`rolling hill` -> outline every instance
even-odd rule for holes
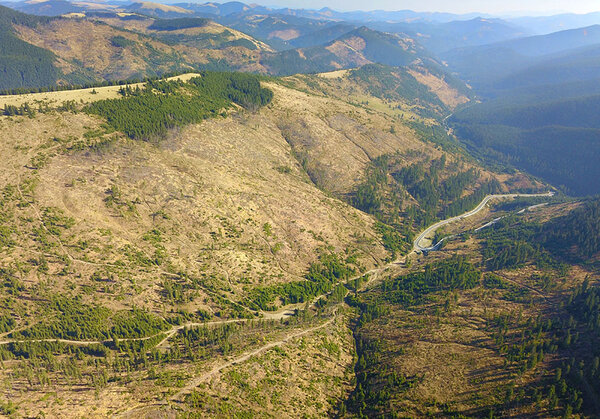
[[[501,20],[439,14],[276,9],[236,2],[195,4],[115,3],[74,4],[82,10],[55,17],[35,16],[0,7],[0,88],[41,88],[0,97],[0,417],[236,417],[595,417],[600,389],[599,202],[562,194],[583,195],[598,192],[600,128],[599,50],[581,32],[509,41],[522,30]],[[529,56],[533,61],[473,90],[432,52],[500,41],[517,57]],[[50,0],[33,8],[36,13],[67,6]],[[440,246],[422,249],[422,237]],[[68,88],[71,83],[94,84],[85,88]]]

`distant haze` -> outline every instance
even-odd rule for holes
[[[467,13],[478,12],[496,14],[515,14],[515,12],[527,12],[527,14],[553,14],[561,12],[586,13],[600,11],[600,2],[596,0],[458,0],[454,1],[448,0],[372,0],[368,2],[361,0],[278,0],[275,4],[279,6],[298,8],[306,8],[319,9],[325,7],[343,11],[354,10],[373,10],[377,9],[390,10],[401,10],[408,9],[418,11],[461,13]]]

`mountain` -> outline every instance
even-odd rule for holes
[[[414,21],[444,23],[457,20],[466,20],[471,19],[477,16],[476,14],[467,14],[461,15],[446,13],[417,12],[410,10],[389,11],[383,10],[339,12],[326,7],[319,10],[295,9],[275,9],[275,12],[281,14],[287,14],[317,19],[332,20],[354,22],[416,22]]]
[[[57,16],[70,13],[78,13],[84,11],[86,7],[79,6],[67,0],[48,0],[44,1],[27,1],[15,3],[12,3],[8,6],[24,13],[43,16]]]
[[[569,60],[576,61],[580,59],[576,57],[569,58],[570,54],[585,56],[586,51],[576,52],[577,49],[596,44],[600,44],[600,26],[589,27],[559,32],[547,35],[528,37],[476,47],[456,49],[442,55],[443,59],[447,61],[451,69],[455,71],[463,78],[476,86],[492,84],[502,78],[534,66],[541,68],[545,67],[553,62],[565,66]]]
[[[526,29],[496,18],[487,18],[478,17],[465,21],[460,20],[442,23],[428,22],[406,22],[402,23],[386,22],[371,22],[367,25],[374,29],[382,31],[404,33],[412,36],[433,53],[440,54],[457,48],[481,45],[522,37],[528,34]]]
[[[484,79],[473,84],[480,93],[488,93],[492,98],[456,113],[450,120],[459,134],[489,159],[508,163],[542,177],[556,185],[561,185],[567,192],[577,195],[588,195],[600,193],[599,185],[593,179],[600,175],[596,162],[599,157],[600,129],[595,111],[600,105],[600,46],[578,48],[561,54],[541,57],[536,63],[486,84]]]
[[[596,34],[596,28],[542,39],[518,39],[521,29],[503,20],[414,13],[312,11],[270,8],[236,3],[170,4],[112,2],[75,5],[83,9],[54,17],[35,16],[0,7],[0,88],[17,89],[0,95],[0,417],[243,418],[294,417],[596,417],[600,392],[600,200],[581,197],[598,192],[600,172],[600,45],[580,38]],[[487,84],[480,68],[478,83],[467,84],[437,55],[454,46],[467,50],[483,42],[494,52],[499,40],[514,57],[527,58]]]
[[[356,26],[346,23],[335,24],[329,25],[323,28],[286,41],[295,48],[300,48],[326,44],[356,29]]]
[[[209,2],[207,3],[173,3],[174,6],[181,7],[185,9],[194,11],[196,13],[212,17],[217,16],[226,16],[234,14],[242,14],[246,13],[261,14],[269,13],[270,9],[266,7],[259,6],[255,4],[250,5],[239,2],[231,2],[219,3]]]
[[[384,33],[372,30],[366,27],[360,27],[323,46],[316,46],[285,51],[267,56],[261,61],[272,73],[279,74],[309,73],[320,72],[356,67],[366,64],[375,62],[395,66],[403,66],[408,65],[427,55],[426,51],[411,38],[395,34]]]
[[[317,32],[329,27],[338,25],[334,22],[318,20],[290,15],[270,14],[251,14],[230,15],[218,18],[219,23],[226,25],[248,34],[266,43],[279,50],[285,50],[294,48],[290,41]],[[320,42],[317,45],[324,43]]]
[[[442,101],[418,86],[417,69],[371,68],[352,71],[271,79],[248,74],[207,72],[138,84],[0,97],[3,163],[0,172],[0,294],[7,305],[0,307],[2,378],[7,384],[3,412],[15,409],[33,416],[109,416],[116,413],[132,417],[243,411],[259,417],[272,410],[294,417],[301,402],[303,412],[322,418],[347,399],[353,387],[354,344],[348,307],[343,309],[348,288],[381,270],[401,268],[395,261],[411,250],[413,237],[430,219],[473,207],[488,191],[508,191],[511,184],[536,190],[540,185],[521,173],[500,175],[480,166],[460,149],[435,116],[420,116],[414,107]],[[153,42],[137,33],[83,20],[49,19],[31,29],[49,39],[51,33],[93,34],[97,60],[105,60],[105,34],[119,33],[118,46],[138,40]],[[249,365],[267,380],[254,391],[237,391],[224,401],[220,376],[237,384]],[[381,78],[380,88],[394,93],[380,98],[369,93],[370,78]],[[135,19],[134,23],[160,26],[189,22]],[[48,379],[61,402],[48,404]],[[319,360],[311,368],[287,368],[314,358]],[[278,365],[286,371],[276,380],[267,377]],[[178,404],[176,409],[159,403],[166,398]],[[370,33],[359,29],[353,37]]]
[[[122,8],[129,13],[136,13],[163,18],[174,18],[189,17],[195,13],[191,10],[185,9],[181,7],[151,2],[135,2]]]
[[[589,89],[594,90],[594,83],[598,78],[598,71],[600,64],[600,43],[591,46],[571,49],[554,55],[539,57],[533,62],[521,69],[517,68],[508,75],[499,79],[494,83],[493,88],[500,91],[506,91],[513,95],[520,95],[520,88],[525,93],[531,90],[541,91],[541,89],[553,85],[558,89],[554,96],[563,98],[589,94],[590,90],[586,91],[575,87],[569,92],[560,85],[587,85]],[[553,94],[551,90],[544,95]]]
[[[425,49],[408,36],[378,32],[365,27],[355,28],[351,26],[313,21],[312,30],[324,25],[323,36],[335,39],[322,45],[277,51],[254,37],[204,18],[187,17],[166,19],[129,13],[101,12],[90,13],[89,18],[32,18],[34,23],[26,25],[13,25],[7,22],[6,30],[13,34],[13,38],[35,46],[48,57],[45,64],[49,72],[56,73],[43,83],[35,80],[20,82],[6,81],[3,88],[18,87],[37,87],[56,83],[59,79],[67,83],[85,83],[116,79],[137,78],[186,69],[234,69],[279,75],[286,74],[323,72],[340,69],[358,67],[372,62],[395,66],[405,66],[430,56]],[[286,24],[272,15],[252,21],[264,36],[291,42],[298,37],[300,44],[318,42],[318,37],[300,38],[294,30],[280,31],[279,27]],[[155,9],[153,5],[138,3],[135,7],[142,6],[161,11],[153,14],[178,13],[175,9]],[[26,19],[27,15],[3,9],[7,13]],[[88,32],[94,35],[82,36]]]
[[[83,84],[113,80],[148,77],[176,71],[204,68],[223,69],[243,69],[248,71],[267,72],[259,63],[262,53],[273,53],[272,48],[247,35],[205,19],[189,17],[165,20],[145,16],[110,12],[92,12],[89,18],[39,17],[22,14],[7,8],[0,8],[0,33],[4,40],[0,53],[4,76],[0,82],[0,89],[9,89],[29,87],[44,87],[58,84]]]
[[[533,33],[542,35],[566,30],[592,26],[600,24],[600,12],[584,14],[561,14],[550,16],[529,16],[513,18],[508,18],[507,20],[519,26],[528,28]]]
[[[103,22],[109,25],[142,34],[151,36],[173,46],[187,47],[202,51],[212,50],[215,55],[217,50],[227,55],[227,62],[232,66],[236,65],[234,61],[241,66],[242,58],[235,59],[235,51],[243,47],[250,54],[258,54],[262,51],[273,52],[272,48],[248,35],[231,28],[223,26],[209,19],[193,17],[164,19],[155,18],[147,16],[137,16],[101,13],[92,15],[93,19]]]
[[[600,26],[589,27],[518,39],[483,46],[453,50],[443,56],[451,71],[470,84],[484,101],[457,112],[450,120],[456,130],[472,149],[488,160],[519,167],[562,187],[566,192],[577,195],[588,195],[600,193],[599,187],[592,179],[600,175],[594,162],[598,159],[600,131],[593,110],[600,106]]]

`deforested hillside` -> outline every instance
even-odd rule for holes
[[[76,83],[150,77],[176,71],[198,68],[211,68],[216,69],[241,68],[258,71],[262,71],[261,67],[253,64],[245,54],[259,56],[260,48],[270,49],[247,36],[237,33],[230,32],[222,26],[202,20],[182,21],[174,21],[169,24],[185,27],[179,29],[166,25],[164,21],[146,18],[131,20],[104,18],[102,22],[91,19],[79,19],[57,18],[49,21],[45,24],[30,26],[19,25],[15,29],[20,37],[28,42],[53,53],[57,58],[57,65],[63,72],[65,80]]]
[[[361,27],[343,35],[327,44],[285,51],[265,57],[262,62],[272,73],[283,75],[302,73],[322,72],[355,67],[375,62],[395,66],[406,66],[427,55],[424,49],[411,38],[400,34],[392,34],[375,31],[365,27]]]
[[[200,124],[186,124],[162,134],[160,142],[129,138],[83,107],[70,108],[79,111],[37,111],[30,116],[2,116],[2,156],[9,156],[1,172],[1,250],[3,283],[11,284],[1,290],[14,307],[2,313],[7,326],[4,337],[24,344],[1,344],[2,357],[12,365],[2,372],[15,378],[1,392],[20,413],[61,415],[77,411],[84,415],[117,413],[148,404],[149,400],[179,399],[171,389],[174,379],[187,386],[196,378],[189,373],[202,364],[208,367],[224,355],[238,354],[250,348],[260,348],[262,338],[275,341],[320,324],[319,316],[292,322],[290,329],[261,313],[285,303],[304,302],[381,261],[386,254],[374,229],[375,220],[317,189],[293,155],[278,126],[273,108],[286,97],[280,91],[274,102],[256,113],[242,110],[243,100],[216,102],[218,113]],[[68,354],[69,372],[60,365],[32,384],[18,371],[41,370],[34,364],[39,357],[67,354],[73,343],[80,361]],[[178,326],[216,320],[216,328],[194,328],[191,332],[208,334],[181,353],[188,338]],[[187,101],[186,85],[156,85],[153,93]],[[136,358],[152,351],[159,378],[140,370]],[[341,324],[325,322],[332,343],[349,338],[348,332],[334,333]],[[50,384],[64,402],[45,407],[39,401],[47,396]],[[343,364],[331,366],[329,374],[344,376],[344,366],[352,362],[345,342]],[[124,111],[138,99],[146,100],[134,91],[122,97]],[[87,362],[101,360],[105,373],[97,378]],[[53,344],[25,342],[34,339],[62,338],[66,343]],[[22,261],[35,260],[35,268],[19,271]],[[326,390],[339,398],[343,397],[343,386]],[[82,391],[72,391],[67,383],[74,377]],[[249,82],[232,82],[246,92]],[[205,86],[212,95],[218,92],[216,79],[212,88]],[[82,347],[77,345],[80,340],[99,342]],[[179,398],[186,401],[195,385]],[[262,323],[251,321],[266,316]],[[295,389],[298,394],[312,390]]]
[[[473,186],[493,179],[499,189],[542,188],[519,174],[509,178],[485,170],[456,149],[425,140],[414,126],[400,117],[403,109],[384,107],[381,99],[365,94],[362,106],[349,97],[323,94],[337,88],[326,75],[262,81],[256,76],[210,72],[179,79],[80,91],[84,100],[43,101],[43,92],[24,103],[11,105],[9,96],[0,122],[4,138],[1,153],[8,158],[0,173],[0,253],[3,297],[9,307],[0,313],[3,328],[0,355],[4,361],[2,395],[3,408],[21,415],[61,415],[166,414],[174,408],[208,415],[239,409],[259,415],[276,409],[294,417],[300,409],[321,416],[340,408],[352,390],[353,345],[343,298],[358,278],[376,276],[410,249],[410,242],[420,223],[407,222],[428,209],[429,193],[442,193],[448,203],[474,193]],[[382,207],[364,207],[365,185],[372,185]],[[437,176],[405,176],[420,162]],[[466,179],[453,179],[449,167],[460,168]],[[221,399],[223,388],[232,394],[228,400]],[[50,369],[44,364],[53,359],[61,359]],[[349,93],[354,82],[341,80]],[[435,190],[416,193],[429,183]]]
[[[448,239],[440,250],[426,257],[415,268],[384,280],[367,291],[348,299],[361,313],[354,327],[357,346],[356,385],[347,402],[341,409],[345,417],[366,417],[394,415],[413,416],[483,416],[560,417],[564,416],[595,417],[598,412],[598,320],[597,245],[593,232],[597,230],[597,202],[586,202],[582,204],[548,202],[547,198],[541,201],[512,202],[499,205],[484,219],[493,221],[488,224],[480,222]]]
[[[80,85],[127,79],[140,79],[159,76],[168,73],[197,69],[227,70],[234,69],[264,73],[268,71],[259,63],[262,52],[272,53],[271,47],[247,35],[205,19],[191,17],[166,20],[127,13],[104,12],[85,16],[47,18],[27,15],[2,7],[0,11],[0,35],[3,39],[0,57],[4,76],[0,82],[0,89],[37,88],[50,88],[57,85]]]
[[[366,64],[379,63],[392,66],[408,66],[424,62],[430,63],[428,71],[412,73],[426,86],[431,80],[431,69],[436,68],[434,76],[445,73],[444,67],[433,59],[422,46],[406,35],[379,32],[363,27],[356,29],[350,26],[337,29],[342,35],[319,45],[281,51],[275,51],[268,43],[205,18],[187,16],[168,19],[114,11],[88,12],[76,16],[45,18],[26,15],[4,8],[0,10],[5,16],[2,28],[6,40],[6,77],[0,87],[4,89],[50,87],[57,84],[70,85],[82,85],[109,81],[155,77],[163,74],[197,69],[218,71],[231,70],[277,75],[322,72],[359,67]],[[8,61],[18,66],[18,60],[28,63],[21,78],[17,77],[16,67],[9,69]],[[35,63],[31,62],[31,56],[37,57]],[[431,85],[424,90],[438,88]],[[21,58],[13,58],[17,52]]]
[[[11,5],[35,16],[0,7],[0,416],[14,418],[51,417],[210,418],[591,417],[600,416],[599,199],[567,196],[593,194],[598,190],[598,65],[597,26],[526,39],[529,29],[495,17],[402,11],[345,12],[275,8],[238,2],[158,4],[153,2],[26,0]]]

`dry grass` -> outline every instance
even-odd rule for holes
[[[115,133],[102,132],[100,119],[83,114],[55,113],[0,118],[3,135],[0,153],[8,158],[0,171],[0,187],[19,186],[9,209],[16,215],[9,220],[17,246],[0,250],[0,266],[30,266],[17,274],[26,287],[15,304],[24,321],[39,322],[42,299],[54,294],[80,297],[84,303],[95,303],[114,310],[144,307],[157,316],[167,317],[172,310],[203,311],[226,318],[232,316],[231,307],[219,298],[244,304],[247,295],[254,287],[300,280],[322,246],[337,251],[356,250],[361,264],[369,269],[386,258],[373,218],[347,205],[332,194],[345,195],[359,183],[370,160],[382,154],[416,150],[434,159],[443,152],[417,139],[409,129],[398,123],[395,135],[388,132],[392,117],[369,108],[357,107],[341,100],[269,83],[275,94],[274,103],[256,113],[240,112],[225,119],[213,119],[175,131],[159,144],[131,141]],[[242,407],[260,416],[276,410],[291,418],[304,413],[320,417],[348,393],[353,348],[346,318],[340,317],[332,326],[227,369],[201,390],[216,412],[225,416]],[[111,382],[97,392],[83,379],[57,379],[48,387],[29,383],[23,375],[15,375],[24,363],[11,361],[0,371],[1,391],[20,405],[19,415],[106,417],[139,406],[144,414],[167,417],[174,413],[166,407],[151,407],[175,392],[174,387],[148,378],[148,370],[121,374],[122,380]],[[35,235],[42,227],[39,214],[49,206],[74,219],[74,226],[48,238],[52,245],[45,249]],[[183,385],[227,358],[218,352],[212,358],[196,363],[183,362],[162,365],[164,372],[180,375]],[[166,299],[162,282],[191,284],[174,273],[184,272],[200,284],[182,302]],[[287,331],[279,330],[245,335],[233,350],[240,352],[283,337]],[[117,86],[91,95],[90,91],[58,92],[44,100],[68,100],[69,94],[77,95],[72,100],[94,100],[116,94]],[[157,247],[146,234],[153,229],[159,230],[165,257],[159,263],[141,264],[140,259],[153,258]],[[475,351],[460,359],[478,366],[486,352]],[[73,144],[101,142],[106,139],[113,140],[100,148],[71,149]],[[456,385],[463,385],[467,377],[464,365],[455,367]],[[441,384],[440,378],[432,374],[431,386],[423,388],[423,398]],[[421,347],[417,355],[433,359],[437,347]],[[449,342],[457,339],[446,324],[438,334]],[[113,275],[100,283],[91,278],[96,271]],[[447,349],[458,354],[465,341],[457,341]],[[47,156],[45,164],[31,165],[32,157]],[[42,257],[48,261],[48,273],[36,267]],[[118,189],[118,198],[112,205],[107,198]],[[127,256],[126,246],[138,252],[136,257]],[[229,401],[219,397],[225,392],[231,395]],[[476,326],[468,339],[478,337]],[[88,365],[85,372],[96,374]]]
[[[118,93],[122,86],[117,85],[115,86],[108,86],[84,89],[69,90],[15,95],[0,95],[0,108],[7,105],[20,106],[26,103],[33,105],[34,109],[36,104],[48,104],[50,107],[55,108],[60,106],[67,102],[73,101],[78,104],[87,104],[106,99],[114,99],[123,97]],[[182,75],[169,78],[166,80],[178,80],[185,81],[200,75],[195,73],[188,73]],[[131,88],[139,87],[143,87],[144,83],[129,84]]]

